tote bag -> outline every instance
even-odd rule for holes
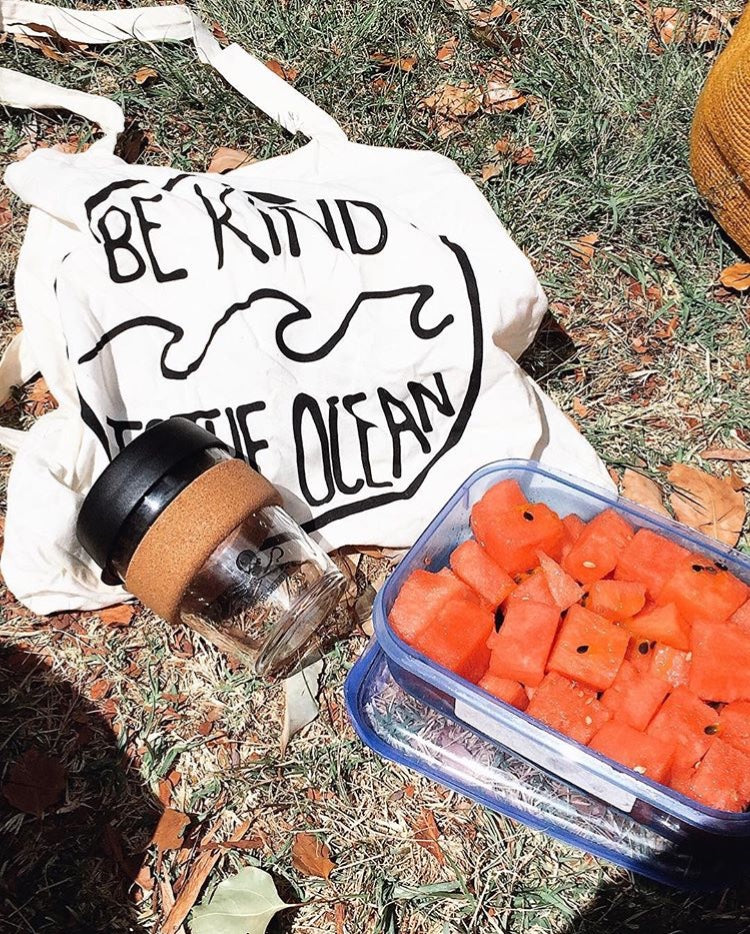
[[[0,366],[0,398],[40,370],[60,406],[24,433],[3,429],[0,441],[16,453],[9,481],[2,574],[17,598],[38,613],[105,606],[126,596],[105,584],[75,539],[74,524],[82,499],[107,462],[140,432],[169,415],[186,415],[214,432],[280,487],[287,509],[328,548],[349,544],[408,546],[466,475],[485,462],[508,457],[535,458],[607,487],[608,475],[592,448],[514,361],[531,341],[547,305],[532,269],[472,181],[451,161],[435,153],[365,146],[351,142],[332,118],[236,44],[223,49],[202,22],[183,5],[94,12],[3,0],[1,31],[39,36],[47,26],[64,37],[93,45],[124,41],[193,40],[199,57],[270,118],[310,141],[294,152],[219,175],[127,164],[112,153],[125,119],[117,103],[0,69],[0,103],[17,108],[63,107],[99,125],[103,135],[81,155],[41,148],[7,169],[4,182],[32,209],[14,283],[24,332],[11,343]]]

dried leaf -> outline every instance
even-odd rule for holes
[[[69,62],[69,58],[57,50],[49,43],[41,39],[32,36],[24,35],[14,35],[13,38],[16,43],[39,51],[46,57],[59,63],[66,64]]]
[[[632,501],[646,507],[663,516],[670,516],[663,502],[663,491],[657,483],[648,477],[627,467],[624,472],[622,482],[622,495]]]
[[[39,817],[58,802],[66,788],[66,772],[62,764],[56,759],[36,749],[32,748],[23,753],[9,768],[1,790],[3,795],[11,806],[25,813]]]
[[[135,164],[143,153],[148,145],[150,140],[148,132],[140,127],[136,120],[129,120],[126,125],[124,130],[119,136],[115,150],[115,154],[129,164]]]
[[[315,836],[307,833],[297,833],[292,844],[292,864],[296,870],[306,876],[329,879],[331,872],[336,868],[334,863],[330,858],[330,849]]]
[[[737,473],[732,464],[729,465],[729,476],[728,481],[733,490],[737,492],[740,492],[746,489],[748,485],[738,473]]]
[[[286,66],[275,59],[268,59],[265,63],[268,68],[280,77],[292,85],[299,76],[299,70],[291,66]]]
[[[221,44],[225,46],[229,44],[229,40],[225,32],[221,26],[218,22],[214,21],[212,24],[211,29],[212,33],[217,40]]]
[[[162,813],[155,830],[151,841],[159,851],[178,849],[183,845],[184,834],[190,822],[190,817],[182,812],[171,808],[166,808]]]
[[[290,739],[316,719],[319,713],[319,708],[317,699],[320,678],[323,670],[323,660],[318,660],[284,680],[283,685],[285,704],[284,723],[280,743],[281,756],[285,754]]]
[[[502,173],[503,168],[501,163],[497,161],[492,161],[482,166],[481,176],[484,183],[486,182]]]
[[[652,21],[661,42],[665,45],[682,42],[687,37],[688,14],[673,7],[658,7],[653,10]]]
[[[136,84],[143,85],[154,79],[159,77],[158,72],[154,69],[150,67],[142,67],[133,74],[133,78]]]
[[[424,809],[419,819],[413,827],[415,842],[426,850],[442,865],[445,861],[445,856],[438,842],[440,834],[433,814],[430,810]]]
[[[741,462],[750,461],[750,450],[736,448],[718,447],[714,447],[706,449],[700,453],[700,457],[707,460],[713,459],[734,462]]]
[[[215,152],[208,167],[207,171],[221,174],[248,165],[252,164],[257,161],[254,157],[243,151],[225,147],[220,147]]]
[[[13,220],[13,216],[9,206],[9,202],[3,199],[0,203],[0,230],[10,226]]]
[[[572,407],[575,414],[578,418],[586,418],[590,413],[590,408],[583,403],[578,396],[574,396],[572,403]]]
[[[482,105],[483,93],[482,89],[466,81],[462,81],[455,84],[444,83],[420,102],[420,106],[433,112],[437,115],[446,118],[457,120],[471,116],[477,113]]]
[[[336,934],[345,934],[345,927],[347,910],[345,903],[337,903],[335,907],[335,928]]]
[[[277,893],[273,879],[267,872],[255,867],[247,867],[218,885],[210,898],[204,901],[193,910],[190,922],[191,934],[264,934],[270,921],[277,912],[291,906],[281,900]]]
[[[732,488],[731,484],[706,472],[681,464],[674,464],[666,476],[676,489],[669,500],[678,519],[731,546],[737,544],[746,515],[746,510],[743,495]]]
[[[131,604],[121,604],[98,611],[97,615],[103,624],[116,628],[122,628],[127,627],[131,623],[136,612],[136,607]]]
[[[39,378],[33,383],[28,392],[29,409],[32,415],[38,417],[57,407],[57,402],[49,390],[44,378]]]
[[[515,151],[511,157],[512,161],[515,165],[523,167],[531,164],[535,161],[536,157],[534,150],[529,146],[527,146]]]
[[[442,63],[446,63],[452,60],[455,54],[459,41],[457,36],[452,36],[437,50],[436,55],[437,60]]]
[[[113,686],[111,681],[101,678],[103,679],[98,679],[91,684],[88,693],[90,698],[95,701],[102,700],[111,690]]]
[[[589,233],[578,238],[569,244],[569,249],[576,260],[583,266],[589,266],[595,252],[595,246],[600,238],[598,233]]]
[[[498,113],[515,111],[527,103],[527,97],[514,88],[508,87],[504,80],[497,78],[490,78],[487,82],[482,104],[484,111],[491,113]]]
[[[732,265],[724,269],[719,276],[719,280],[723,286],[738,292],[743,292],[750,289],[750,263],[741,262]]]
[[[396,68],[406,73],[411,72],[418,62],[418,57],[415,55],[402,56],[379,52],[375,52],[370,55],[370,60],[379,67],[386,69]]]

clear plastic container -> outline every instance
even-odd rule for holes
[[[378,596],[373,609],[374,631],[394,679],[409,693],[433,709],[459,721],[575,787],[682,845],[687,838],[750,837],[750,813],[734,813],[711,809],[606,758],[551,729],[435,663],[400,640],[388,623],[388,615],[404,580],[416,567],[436,571],[448,565],[450,552],[471,534],[469,523],[471,507],[491,487],[505,478],[516,479],[530,501],[543,502],[563,516],[573,512],[586,521],[607,507],[615,509],[635,528],[648,527],[693,551],[723,562],[733,574],[750,584],[750,558],[679,523],[657,515],[633,503],[571,477],[552,472],[531,461],[509,460],[487,466],[474,473],[457,491],[397,567]]]
[[[443,714],[402,688],[393,677],[385,655],[374,640],[347,677],[345,693],[349,716],[363,742],[381,756],[413,770],[493,810],[594,855],[659,882],[692,890],[711,890],[725,887],[746,873],[750,856],[745,839],[695,831],[682,837],[653,829],[638,819],[600,801]]]

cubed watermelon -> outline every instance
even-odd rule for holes
[[[696,800],[710,807],[725,811],[742,812],[750,805],[750,756],[718,738],[712,744],[695,770],[688,784],[686,793]]]
[[[417,634],[434,618],[438,610],[450,599],[457,598],[478,601],[474,592],[448,569],[433,573],[417,568],[406,578],[397,596],[389,615],[390,624],[400,638],[408,643],[412,643]]]
[[[645,586],[639,583],[606,579],[597,581],[591,584],[586,601],[586,608],[597,614],[613,621],[622,621],[639,613],[645,605]]]
[[[631,637],[625,656],[626,660],[633,665],[637,672],[642,673],[650,673],[654,650],[656,646],[647,640]]]
[[[556,605],[562,610],[566,610],[582,598],[584,591],[570,575],[566,573],[558,563],[541,551],[538,555],[542,573],[546,580],[549,591]]]
[[[525,575],[519,575],[519,583],[511,593],[506,603],[508,605],[515,601],[529,601],[545,604],[559,609],[549,589],[546,578],[541,569],[537,568]]]
[[[572,681],[554,672],[549,672],[535,690],[527,708],[526,714],[534,717],[550,727],[583,744],[588,743],[591,738],[609,718],[609,714],[597,699],[595,691]]]
[[[600,690],[610,687],[624,658],[630,637],[626,630],[576,604],[568,611],[548,661],[548,668],[569,678]]]
[[[494,613],[472,601],[454,598],[446,602],[431,621],[418,632],[412,644],[419,651],[440,665],[475,683],[485,675],[491,655],[486,643],[494,628]]]
[[[669,695],[648,726],[646,732],[667,744],[676,744],[673,762],[673,768],[677,771],[691,767],[702,758],[713,741],[717,732],[718,716],[717,712],[685,687],[678,687]]]
[[[675,604],[671,603],[663,606],[651,606],[632,618],[624,621],[626,628],[636,637],[662,643],[683,651],[688,651],[690,647],[690,628],[679,612]]]
[[[649,670],[652,675],[665,680],[674,688],[688,685],[691,665],[692,654],[669,646],[656,643],[653,647],[650,656],[650,665]]]
[[[516,681],[498,677],[488,672],[478,683],[478,686],[494,696],[521,710],[525,710],[528,704],[528,699],[525,691],[523,685]]]
[[[531,601],[510,600],[499,632],[493,629],[487,644],[491,649],[490,672],[495,676],[521,682],[526,685],[535,686],[542,681],[548,656],[557,631],[560,615],[557,608]]]
[[[623,722],[610,720],[602,726],[589,743],[590,748],[640,774],[659,782],[663,781],[668,773],[673,753],[674,747],[658,738],[649,735]]]
[[[726,621],[748,598],[750,592],[747,586],[722,567],[701,556],[690,555],[679,562],[657,598],[658,604],[674,603],[684,618],[691,624],[697,621],[716,623]]]
[[[471,588],[494,608],[501,604],[515,588],[515,583],[508,573],[493,561],[479,543],[471,538],[458,546],[452,553],[450,557],[451,568],[455,575]]]
[[[670,685],[665,681],[647,673],[640,674],[629,661],[623,661],[612,686],[602,693],[601,702],[610,713],[613,719],[627,724],[637,730],[644,731],[664,700],[670,690]]]
[[[578,516],[574,514],[570,514],[562,518],[564,530],[563,541],[561,549],[561,558],[567,555],[581,534],[585,527],[585,522]]]
[[[503,514],[513,508],[526,505],[528,500],[515,479],[510,478],[502,481],[488,489],[472,509],[472,525],[473,523],[475,510],[480,514],[480,523],[485,521],[494,522]]]
[[[741,700],[729,704],[722,709],[719,718],[719,735],[722,740],[750,756],[750,701]]]
[[[589,522],[562,562],[565,570],[581,584],[590,584],[606,576],[614,570],[619,556],[626,544],[633,536],[633,531],[626,521],[612,509],[606,509]]]
[[[747,600],[740,608],[735,611],[729,619],[730,623],[737,625],[750,633],[750,600]]]
[[[556,513],[543,503],[528,504],[510,509],[499,518],[493,516],[488,520],[481,509],[483,499],[472,509],[472,526],[476,537],[485,547],[492,558],[511,575],[527,571],[538,565],[537,551],[542,550],[552,558],[559,558],[563,535],[563,525]]]
[[[648,529],[642,528],[637,531],[634,537],[627,542],[619,555],[614,575],[616,580],[635,581],[645,584],[649,597],[655,598],[660,592],[673,572],[676,565],[680,560],[689,556],[689,552],[674,542]]]
[[[739,627],[721,623],[715,624],[701,622],[694,624],[691,640],[692,658],[689,681],[689,688],[703,700],[730,703],[737,700],[750,700],[750,634]]]

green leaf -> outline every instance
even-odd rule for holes
[[[265,934],[268,923],[280,909],[291,907],[279,899],[272,877],[263,870],[253,867],[248,867],[218,885],[211,898],[197,906],[192,913],[190,924],[191,934]]]

